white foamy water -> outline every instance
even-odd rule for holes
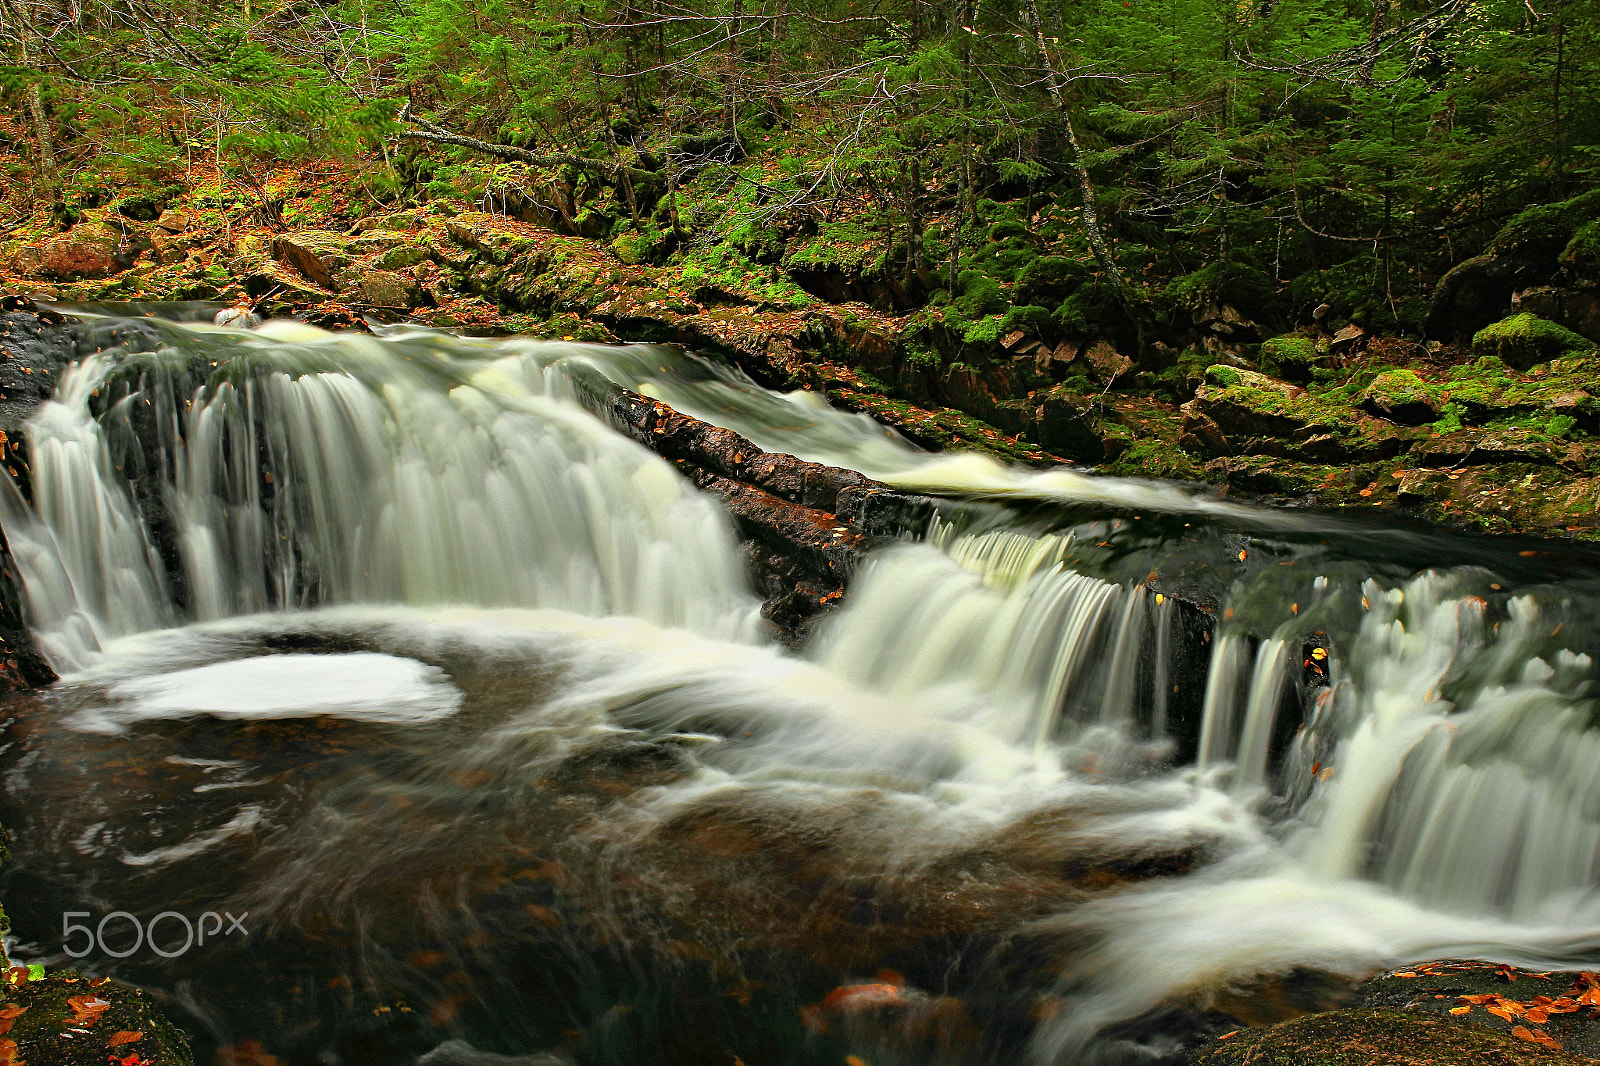
[[[118,703],[101,711],[96,720],[112,724],[204,714],[225,718],[274,719],[325,715],[399,724],[417,724],[450,715],[458,709],[462,696],[437,668],[406,658],[370,652],[336,654],[290,654],[250,657],[119,682],[111,686],[108,693]]]

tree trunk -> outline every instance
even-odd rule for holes
[[[20,65],[36,74],[30,81],[25,97],[28,114],[35,138],[35,163],[39,182],[49,199],[53,210],[58,212],[63,205],[61,181],[55,155],[53,130],[43,94],[42,67],[36,65],[34,43],[39,35],[26,0],[11,0],[0,7],[15,26],[20,47]]]
[[[1059,71],[1050,55],[1036,0],[1025,0],[1024,7],[1040,60],[1045,69],[1048,89],[1061,114],[1069,147],[1069,162],[1077,177],[1082,197],[1081,215],[1087,240],[1097,263],[1119,301],[1126,307],[1131,306],[1131,297],[1127,285],[1116,264],[1101,228],[1092,180],[1087,168],[1073,118],[1073,110],[1066,96],[1064,85],[1066,79]]]

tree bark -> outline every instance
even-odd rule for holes
[[[20,48],[20,65],[36,74],[25,93],[26,104],[35,139],[35,159],[38,179],[50,200],[53,209],[59,209],[63,204],[61,180],[55,154],[53,129],[43,95],[42,68],[37,66],[33,43],[39,34],[26,0],[11,0],[0,7],[16,27]]]
[[[1092,180],[1087,168],[1073,118],[1073,110],[1064,92],[1066,79],[1058,69],[1049,52],[1036,0],[1025,0],[1024,7],[1040,60],[1045,69],[1047,88],[1061,115],[1069,147],[1069,162],[1077,177],[1082,197],[1081,215],[1086,237],[1096,261],[1118,299],[1126,307],[1132,303],[1127,284],[1116,264],[1101,228]]]

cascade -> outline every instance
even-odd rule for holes
[[[26,427],[32,498],[0,485],[0,513],[40,647],[62,673],[4,776],[24,884],[50,902],[111,911],[248,903],[276,955],[219,954],[207,979],[293,963],[372,993],[447,998],[411,960],[471,943],[481,1012],[444,1036],[537,1052],[571,1021],[513,997],[523,949],[604,999],[593,951],[646,951],[616,965],[649,973],[668,1002],[696,958],[757,967],[751,952],[772,951],[824,992],[893,957],[960,985],[967,952],[1037,938],[1078,952],[1054,989],[1064,1006],[1019,1039],[1014,1018],[946,1060],[1133,1061],[1177,1053],[1159,1041],[1103,1037],[1108,1027],[1228,982],[1299,967],[1353,976],[1399,961],[1458,954],[1555,964],[1581,962],[1600,945],[1600,739],[1591,692],[1598,632],[1583,610],[1600,588],[1587,568],[1536,572],[1522,559],[1412,566],[1438,542],[1382,533],[1408,550],[1377,559],[1365,532],[1333,518],[1253,509],[1180,488],[925,454],[863,417],[757,387],[732,371],[666,348],[464,339],[414,330],[358,337],[275,323],[255,333],[143,320],[111,325],[120,342],[75,364]],[[719,505],[583,406],[582,377],[597,373],[775,449],[968,501],[873,551],[803,652],[781,650],[764,635],[732,523]],[[205,996],[182,971],[190,1021],[219,1045],[247,1034],[255,997]],[[180,987],[158,958],[92,962],[152,987]],[[97,786],[84,775],[118,760],[148,760],[163,772]],[[306,1023],[300,1054],[331,1054],[340,1008],[322,1006],[336,1022]],[[18,917],[48,958],[46,905]],[[1045,989],[1001,984],[1012,1011]],[[345,955],[318,938],[329,928],[349,932]],[[797,985],[783,1018],[821,995]]]

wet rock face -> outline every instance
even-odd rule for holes
[[[1595,1060],[1554,1050],[1507,1035],[1459,1023],[1401,1011],[1362,1008],[1315,1014],[1260,1029],[1240,1031],[1207,1047],[1193,1059],[1195,1066],[1464,1066],[1493,1063],[1497,1066],[1578,1066]]]
[[[57,316],[19,307],[19,300],[0,319],[0,453],[4,458],[7,476],[11,476],[25,496],[29,494],[28,465],[21,425],[51,394],[62,370],[74,355],[74,343]],[[0,693],[14,692],[52,682],[57,677],[33,645],[24,621],[22,583],[9,551],[0,536]]]
[[[105,978],[89,978],[65,970],[31,981],[25,968],[6,970],[0,1017],[0,1061],[55,1066],[180,1066],[192,1066],[193,1058],[183,1033],[161,1014],[144,992],[118,985]]]
[[[51,396],[62,371],[74,355],[74,343],[57,314],[37,311],[29,301],[9,300],[0,304],[0,428],[8,443],[20,439],[20,426],[43,401]],[[4,454],[9,461],[13,450],[9,445]]]
[[[676,465],[697,487],[720,496],[735,519],[752,573],[764,601],[763,616],[790,636],[800,638],[818,616],[840,602],[857,558],[874,544],[874,535],[888,535],[926,524],[933,502],[899,493],[855,471],[806,461],[788,454],[767,452],[739,434],[682,414],[666,405],[605,382],[589,382],[589,403],[605,412],[624,432]]]

